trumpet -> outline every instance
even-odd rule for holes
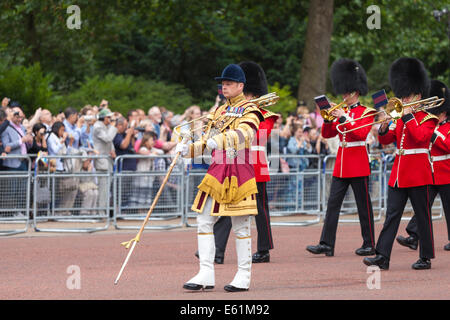
[[[342,102],[328,109],[324,109],[320,111],[322,118],[327,121],[333,121],[336,117],[331,114],[333,111],[338,109],[344,106],[345,105],[347,105],[346,99],[345,98]],[[352,97],[355,93],[354,91],[348,98]]]
[[[342,134],[351,132],[365,127],[370,126],[384,122],[386,119],[379,120],[374,122],[355,127],[349,130],[341,131],[340,127],[351,122],[353,122],[380,114],[384,113],[387,117],[395,123],[404,115],[404,110],[409,107],[413,108],[412,109],[412,113],[423,111],[438,107],[444,103],[445,99],[443,98],[438,98],[437,95],[429,98],[420,100],[405,104],[398,98],[394,97],[389,100],[386,106],[386,110],[383,110],[363,116],[362,117],[347,121],[341,124],[337,125],[336,130]]]

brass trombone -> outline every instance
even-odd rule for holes
[[[438,98],[437,95],[429,98],[420,100],[405,104],[398,98],[394,97],[389,100],[386,106],[386,110],[382,110],[375,113],[371,113],[367,115],[351,120],[349,120],[341,124],[337,125],[336,130],[342,134],[351,132],[365,127],[370,126],[384,122],[386,119],[379,120],[374,122],[359,126],[353,128],[349,130],[341,131],[340,127],[346,124],[377,115],[383,113],[395,123],[399,119],[403,116],[405,108],[411,107],[413,113],[430,109],[438,107],[442,105],[445,100],[444,98]]]
[[[249,101],[256,104],[259,108],[263,108],[271,106],[277,103],[280,98],[275,92],[273,92],[262,96],[261,97],[250,100]],[[177,134],[181,135],[181,127],[187,126],[196,121],[199,121],[209,116],[207,115],[203,115],[205,116],[202,116],[187,122],[174,127],[173,131]],[[206,124],[202,126],[192,129],[190,129],[190,132],[186,136],[191,137],[194,132],[200,130],[204,130],[207,126]]]

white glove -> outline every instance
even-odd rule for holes
[[[206,143],[207,147],[211,150],[216,149],[218,146],[216,142],[213,138],[209,138]]]
[[[188,145],[184,143],[178,143],[175,148],[175,152],[177,153],[180,152],[182,156],[184,156],[188,153],[189,149]]]

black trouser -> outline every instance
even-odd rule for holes
[[[339,178],[333,176],[330,188],[330,195],[328,201],[327,209],[321,236],[320,243],[335,247],[336,234],[341,207],[346,193],[350,185],[351,185],[355,198],[357,206],[363,241],[363,247],[375,247],[374,226],[374,220],[371,200],[368,188],[369,177]]]
[[[430,206],[432,207],[435,199],[438,193],[439,193],[444,211],[447,225],[447,229],[448,239],[450,242],[450,183],[445,185],[434,185],[430,186]],[[406,230],[409,235],[417,239],[419,238],[418,232],[417,219],[415,215],[414,215],[408,224]]]
[[[273,248],[273,240],[271,231],[269,210],[266,186],[266,182],[257,182],[258,193],[256,198],[258,213],[255,218],[258,236],[257,237],[257,251],[267,251]],[[220,217],[214,225],[214,230],[216,249],[216,255],[224,255],[228,239],[232,225],[230,217]]]
[[[395,188],[388,186],[388,193],[386,219],[381,232],[379,236],[376,249],[377,253],[389,259],[390,257],[394,240],[398,231],[404,209],[408,199],[410,199],[413,209],[417,218],[417,222],[420,247],[420,257],[429,259],[434,258],[434,251],[433,234],[431,218],[430,193],[430,186],[422,186],[406,188]]]

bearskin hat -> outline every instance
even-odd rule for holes
[[[396,97],[401,98],[408,97],[413,94],[420,94],[424,98],[428,96],[430,87],[430,81],[426,70],[423,64],[419,59],[406,57],[402,57],[393,62],[390,68],[389,75],[389,81],[392,89]]]
[[[333,88],[335,94],[344,94],[353,92],[357,91],[362,97],[368,93],[367,79],[365,71],[363,67],[357,62],[351,59],[341,58],[341,59],[334,61],[331,67],[330,74],[332,84]]]
[[[436,108],[430,109],[428,111],[433,114],[438,115],[443,112],[447,112],[447,114],[450,114],[450,95],[449,88],[442,82],[438,80],[431,80],[430,84],[430,88],[429,97],[433,97],[436,96],[439,98],[444,98],[445,100],[442,105]]]
[[[245,74],[246,80],[244,87],[244,95],[249,93],[255,96],[262,96],[268,93],[268,86],[265,73],[261,66],[254,62],[250,61],[245,61],[238,64],[243,70]]]

